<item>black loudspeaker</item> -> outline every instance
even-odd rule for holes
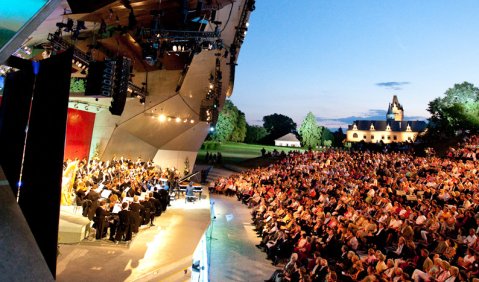
[[[112,99],[110,108],[109,109],[112,115],[121,115],[124,109],[126,102],[131,66],[131,59],[124,57],[122,57],[116,60],[116,70],[114,84]]]
[[[85,95],[100,95],[108,97],[112,96],[115,85],[116,67],[116,61],[110,60],[106,60],[103,62],[91,62],[89,66],[89,71],[87,77],[86,87],[85,91]]]
[[[89,65],[88,74],[86,79],[85,94],[86,95],[99,95],[100,93],[102,78],[103,71],[104,67],[104,62],[91,62]]]

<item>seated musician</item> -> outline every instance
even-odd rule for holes
[[[193,182],[189,182],[188,186],[186,188],[186,196],[188,201],[193,201],[195,197],[194,195],[194,191]]]
[[[96,229],[96,240],[101,239],[106,236],[107,229],[109,225],[108,218],[110,214],[108,210],[108,205],[105,199],[100,200],[100,205],[96,208],[93,227]]]
[[[124,235],[124,240],[126,241],[130,241],[132,236],[132,222],[133,222],[132,218],[131,213],[128,209],[128,202],[123,202],[122,205],[122,209],[118,214],[118,216],[119,220],[115,237],[115,241],[120,241],[123,237]]]

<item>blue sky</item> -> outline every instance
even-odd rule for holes
[[[345,0],[303,0],[299,1],[279,0],[258,0],[250,19],[250,27],[240,53],[232,101],[246,114],[247,121],[251,124],[261,124],[262,116],[278,113],[290,116],[299,125],[309,111],[331,128],[348,122],[353,117],[375,118],[386,110],[394,94],[404,106],[406,116],[415,119],[428,116],[427,105],[430,100],[443,95],[445,91],[456,83],[468,81],[479,87],[479,0],[447,0],[363,0],[359,1]]]

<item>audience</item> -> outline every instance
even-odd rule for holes
[[[479,230],[479,195],[475,193],[479,187],[478,161],[475,156],[479,142],[478,136],[464,138],[459,148],[450,151],[448,158],[440,158],[431,153],[423,157],[412,155],[408,151],[388,152],[326,150],[319,152],[290,152],[285,158],[264,168],[253,169],[227,178],[222,178],[211,185],[213,191],[224,193],[228,190],[234,190],[239,200],[252,209],[252,219],[258,234],[262,239],[258,247],[264,250],[275,264],[291,257],[283,269],[275,272],[268,281],[343,281],[464,281],[479,277],[479,242],[477,234]]]

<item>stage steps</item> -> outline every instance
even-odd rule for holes
[[[207,177],[207,183],[211,183],[210,182],[222,177],[228,177],[236,172],[230,170],[218,168],[212,168],[209,173]]]

